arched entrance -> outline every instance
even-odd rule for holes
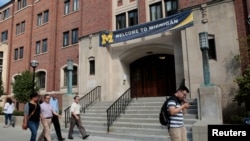
[[[152,55],[141,58],[137,60],[130,64],[131,88],[131,93],[132,97],[149,97],[166,96],[170,95],[174,93],[176,89],[176,85],[174,56],[173,55],[161,54],[155,54],[157,55]]]

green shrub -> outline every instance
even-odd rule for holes
[[[15,116],[23,116],[24,114],[24,112],[23,111],[19,111],[15,110],[13,114]],[[2,107],[0,107],[0,115],[4,115],[3,110],[2,112]]]

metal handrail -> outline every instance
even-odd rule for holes
[[[109,132],[109,129],[110,127],[117,118],[118,117],[119,117],[121,113],[125,113],[125,109],[127,105],[131,102],[132,98],[131,97],[131,90],[130,88],[124,92],[106,111],[107,113],[107,132]]]
[[[85,113],[86,109],[92,104],[96,101],[99,100],[100,102],[101,98],[101,86],[98,86],[96,87],[92,90],[82,97],[80,98],[79,103],[81,106],[81,111],[79,111]],[[70,116],[71,118],[70,107],[72,106],[68,106],[67,109],[66,107],[64,111],[65,115],[65,128],[67,128],[67,124],[70,123]]]

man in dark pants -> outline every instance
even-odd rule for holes
[[[58,116],[53,114],[52,120],[53,126],[54,124],[54,128],[56,132],[56,136],[57,135],[59,141],[63,141],[66,139],[62,137],[60,125],[59,118]],[[59,107],[57,97],[56,99],[55,94],[52,94],[51,96],[50,103],[56,112],[57,113],[59,113]]]
[[[87,139],[89,136],[86,132],[85,128],[83,127],[80,115],[80,109],[81,107],[79,103],[79,98],[80,100],[79,96],[74,96],[74,101],[71,105],[70,109],[71,115],[71,119],[70,126],[68,134],[68,139],[73,139],[73,130],[76,124],[78,128],[80,133],[81,133],[82,137],[82,139]]]

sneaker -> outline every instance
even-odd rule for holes
[[[7,128],[10,126],[5,125],[2,127]]]
[[[73,139],[73,137],[68,137],[68,139]]]

